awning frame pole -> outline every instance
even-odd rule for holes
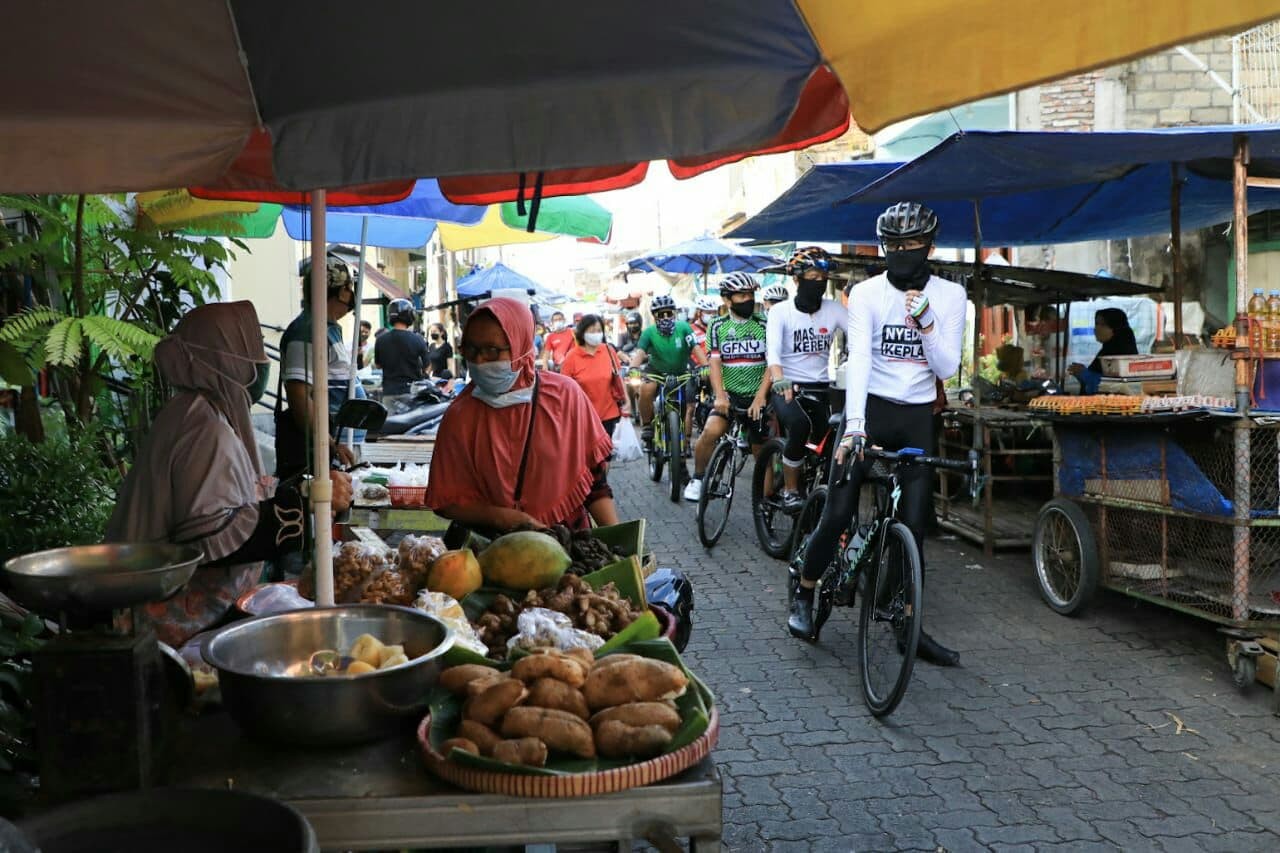
[[[1181,241],[1181,201],[1182,187],[1181,164],[1173,163],[1171,167],[1171,185],[1170,224],[1172,263],[1172,292],[1174,316],[1174,339],[1173,343],[1175,351],[1181,348],[1183,331],[1183,297],[1184,275]]]
[[[310,212],[312,221],[310,302],[312,326],[311,331],[312,382],[313,478],[310,484],[310,499],[313,512],[315,599],[318,606],[332,606],[334,602],[331,519],[332,486],[329,477],[329,446],[327,302],[326,226],[326,194],[324,190],[315,190],[310,196]]]
[[[362,218],[361,229],[361,241],[359,249],[357,272],[353,285],[354,294],[353,307],[353,337],[350,357],[347,399],[354,399],[356,387],[359,381],[357,374],[360,347],[359,336],[361,319],[362,293],[367,245],[369,217],[365,214]],[[347,429],[345,438],[348,449],[354,450],[355,429]]]
[[[1233,176],[1233,229],[1236,275],[1236,340],[1235,385],[1237,411],[1242,415],[1248,411],[1250,402],[1249,360],[1246,356],[1251,345],[1247,313],[1248,307],[1248,261],[1247,168],[1249,157],[1249,142],[1246,134],[1238,134],[1234,141]]]
[[[983,309],[985,298],[985,284],[983,278],[983,242],[981,224],[981,200],[976,198],[973,202],[974,216],[974,235],[975,255],[973,267],[974,284],[973,297],[975,311],[971,376],[971,386],[980,374],[980,364],[983,317]]]

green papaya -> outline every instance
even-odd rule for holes
[[[543,533],[527,531],[506,534],[492,541],[479,555],[480,570],[488,585],[520,590],[541,589],[555,585],[570,565],[572,560],[555,538]]]

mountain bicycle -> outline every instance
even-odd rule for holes
[[[699,539],[705,548],[712,548],[724,532],[733,498],[735,481],[751,454],[749,419],[746,408],[730,407],[729,426],[718,441],[709,459],[703,479],[703,486],[697,509],[697,523]]]
[[[680,503],[688,474],[683,455],[685,398],[690,374],[672,375],[645,374],[645,379],[659,384],[659,392],[654,404],[653,438],[646,450],[651,481],[660,482],[664,468],[668,469],[671,502]]]
[[[764,444],[757,458],[753,474],[752,491],[752,513],[758,541],[766,554],[777,559],[787,559],[793,551],[796,511],[786,512],[782,499],[785,438],[773,438]],[[808,495],[825,482],[834,449],[838,442],[843,413],[838,410],[829,417],[825,433],[818,443],[806,443],[807,450],[801,475],[801,495]],[[794,393],[795,397],[825,404],[829,401],[826,392],[797,388]]]
[[[979,454],[971,449],[967,460],[932,457],[913,447],[894,452],[871,448],[864,451],[864,474],[858,512],[852,517],[839,538],[835,554],[816,585],[814,604],[814,643],[835,606],[852,606],[860,594],[861,600],[857,640],[863,701],[874,716],[885,717],[898,706],[909,683],[920,637],[922,613],[922,569],[920,551],[909,528],[895,518],[901,495],[899,468],[922,465],[966,474],[972,496],[980,491]],[[790,563],[789,598],[796,594],[807,547],[825,506],[828,486],[819,486],[809,495],[797,519],[796,543]],[[848,479],[852,464],[846,463],[834,481],[838,484]]]

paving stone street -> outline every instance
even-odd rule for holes
[[[785,631],[785,565],[759,551],[750,519],[750,465],[738,485],[728,531],[710,554],[696,540],[694,504],[671,504],[664,484],[650,483],[642,462],[612,472],[622,517],[647,517],[647,537],[662,565],[685,570],[695,586],[694,632],[686,657],[717,694],[723,720],[716,760],[724,777],[724,844],[730,850],[977,850],[1272,851],[1280,849],[1280,719],[1272,715],[1267,689],[1236,690],[1227,667],[1222,637],[1206,622],[1106,592],[1078,619],[1056,615],[1040,601],[1026,551],[985,559],[980,550],[952,538],[929,540],[925,627],[962,654],[962,667],[948,670],[918,663],[904,702],[886,723],[866,712],[857,683],[854,610],[836,610],[815,647],[792,640]]]

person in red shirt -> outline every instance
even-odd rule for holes
[[[561,374],[577,382],[586,394],[599,417],[606,432],[612,435],[614,428],[624,413],[625,398],[620,401],[615,395],[619,385],[615,381],[621,362],[616,350],[604,340],[604,328],[602,319],[598,315],[587,314],[575,326],[574,333],[577,344],[567,355],[561,369]]]
[[[543,343],[543,367],[559,372],[568,353],[575,345],[575,338],[573,329],[567,326],[564,314],[558,311],[551,316],[550,331]]]

